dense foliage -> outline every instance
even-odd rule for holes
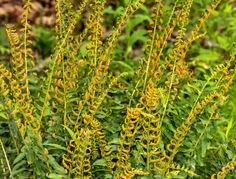
[[[159,0],[151,1],[140,0],[132,1],[121,1],[116,9],[106,5],[106,0],[85,0],[77,6],[73,1],[59,0],[55,3],[56,16],[55,39],[51,38],[53,32],[46,32],[41,28],[33,29],[28,21],[31,10],[31,0],[25,0],[21,27],[18,32],[13,24],[6,24],[6,30],[10,45],[9,49],[1,47],[2,53],[11,54],[8,61],[2,59],[0,66],[0,178],[9,178],[143,178],[231,178],[236,176],[235,168],[236,163],[235,120],[235,99],[230,100],[230,96],[235,96],[235,90],[230,88],[235,80],[236,31],[235,19],[230,19],[225,22],[231,24],[221,31],[224,36],[219,36],[218,31],[207,35],[207,29],[213,26],[217,28],[224,27],[217,20],[221,14],[226,17],[233,13],[232,6],[219,0],[211,1],[197,1],[208,6],[203,12],[191,11],[193,6],[199,6],[192,0],[163,1]],[[35,58],[34,49],[39,51],[43,61]],[[32,31],[40,36],[33,42]],[[215,11],[221,3],[224,10]],[[216,18],[208,22],[209,17],[213,14]],[[205,44],[209,49],[202,48],[201,42]],[[217,40],[216,46],[212,40]]]

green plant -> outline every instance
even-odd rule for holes
[[[222,56],[229,56],[232,44],[236,41],[235,30],[235,21],[234,17],[236,13],[236,9],[232,0],[227,3],[223,3],[218,9],[214,11],[212,16],[206,25],[206,28],[209,29],[207,35],[201,41],[196,43],[192,45],[191,49],[191,62],[193,66],[203,73],[208,70],[211,66],[215,65],[221,61],[222,61]],[[196,6],[194,9],[198,9]]]
[[[38,27],[33,29],[33,33],[34,33],[36,37],[34,38],[36,39],[34,44],[33,46],[33,50],[37,50],[38,52],[42,57],[43,58],[48,57],[52,52],[52,50],[55,44],[55,39],[53,37],[54,34],[51,29],[50,31],[46,29],[41,27]]]
[[[156,0],[150,11],[149,23],[145,28],[148,34],[141,33],[145,42],[138,69],[133,68],[122,61],[117,64],[122,66],[120,70],[114,70],[110,64],[116,58],[115,51],[127,21],[132,25],[132,17],[139,8],[144,4],[145,0],[130,1],[116,20],[116,24],[107,37],[104,37],[103,20],[103,11],[106,4],[105,0],[83,1],[78,9],[74,10],[72,5],[69,1],[63,0],[56,1],[55,8],[57,12],[55,29],[56,37],[56,46],[45,69],[45,74],[35,72],[30,38],[31,30],[28,20],[31,4],[30,0],[25,1],[22,23],[23,27],[18,35],[13,25],[7,24],[6,28],[10,43],[11,55],[10,66],[0,64],[0,116],[1,174],[3,178],[134,178],[175,178],[196,177],[205,178],[214,177],[234,176],[235,172],[230,173],[235,165],[235,139],[224,132],[225,120],[221,117],[220,108],[227,100],[227,95],[235,76],[235,55],[232,50],[231,57],[224,63],[212,68],[200,78],[195,76],[185,59],[193,42],[205,36],[206,32],[205,25],[210,15],[222,1],[218,0],[211,2],[209,7],[201,16],[196,24],[188,28],[193,0],[179,0],[166,4],[160,0]],[[86,11],[85,27],[79,35],[74,35],[74,29]],[[126,35],[130,36],[131,31],[127,30]],[[130,47],[134,44],[128,41]]]

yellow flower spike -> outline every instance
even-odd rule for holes
[[[55,96],[55,98],[60,105],[62,105],[64,101],[63,100],[63,99],[57,96]]]
[[[47,156],[49,153],[47,149],[45,147],[44,152],[44,154]]]
[[[68,171],[70,168],[70,166],[66,164],[68,163],[65,162],[65,158],[63,157],[62,163],[63,167],[67,169]]]
[[[169,144],[168,144],[166,148],[167,148],[168,151],[172,153],[173,151],[173,147],[172,149],[173,145]]]
[[[9,91],[10,90],[6,90],[6,91],[1,94],[4,96],[4,97],[8,95]]]
[[[225,174],[226,175],[233,171],[233,169],[236,165],[236,156],[235,156],[230,160],[232,161],[230,161],[224,166],[223,166],[219,172],[212,174],[211,179],[216,179],[214,178],[221,179],[225,178]]]
[[[37,142],[40,143],[42,142],[42,136],[40,135],[39,134]]]

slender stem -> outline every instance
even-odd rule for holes
[[[94,59],[94,63],[96,63],[94,65],[97,66],[97,56],[98,54],[97,54],[97,49],[98,49],[98,40],[97,39],[98,38],[98,22],[96,22],[96,33],[95,33],[95,52],[94,53],[95,53],[95,59]],[[96,6],[97,9],[98,7]],[[100,17],[99,17],[100,18]],[[100,19],[99,19],[100,20]]]
[[[174,64],[171,77],[170,86],[169,87],[167,99],[165,100],[165,104],[164,109],[161,120],[161,125],[163,121],[165,116],[169,100],[171,92],[171,89],[173,84],[175,72],[176,65],[176,61],[175,59]]]
[[[27,16],[26,14],[24,21],[25,19],[24,28],[24,55],[25,67],[26,83],[27,97],[28,99],[30,94],[29,89],[28,74],[28,69],[27,54],[27,29],[29,28],[27,28],[29,24],[28,23],[28,16],[30,8],[30,4],[29,6],[30,2],[28,1],[26,2],[27,10],[26,9]]]
[[[64,117],[63,118],[64,126],[66,126],[66,122],[67,108],[67,103],[66,92],[66,88],[67,86],[65,84],[66,81],[65,76],[66,75],[65,68],[65,61],[63,56],[62,55],[63,67],[63,84],[64,82],[63,86],[64,84],[63,89],[63,95],[64,109]]]
[[[12,172],[8,158],[5,150],[4,145],[0,137],[0,142],[4,155],[7,165],[8,169],[10,173],[11,178],[13,179]]]
[[[157,22],[158,18],[156,18],[155,21],[154,30],[152,35],[151,48],[149,52],[147,64],[145,72],[145,76],[143,88],[143,92],[145,90],[148,76],[148,72],[150,67],[151,57],[154,47],[155,38],[157,29]],[[157,12],[157,17],[159,12],[160,6],[159,4]]]
[[[212,113],[205,126],[203,130],[198,138],[198,139],[195,144],[193,148],[194,150],[195,151],[198,144],[199,144],[200,140],[206,131],[207,128],[211,122],[212,118],[214,114],[215,113]]]

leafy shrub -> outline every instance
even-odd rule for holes
[[[37,73],[31,47],[31,27],[28,21],[31,4],[29,0],[25,1],[22,24],[23,27],[18,34],[12,24],[6,25],[6,30],[10,41],[11,53],[10,65],[0,65],[0,83],[1,87],[0,100],[0,113],[1,176],[15,178],[165,178],[188,177],[213,178],[232,177],[236,175],[232,170],[236,163],[234,136],[224,134],[222,123],[225,119],[221,117],[220,108],[227,100],[227,95],[235,76],[235,53],[231,53],[231,57],[223,64],[219,64],[200,77],[196,76],[186,61],[189,49],[193,42],[205,36],[206,32],[205,25],[210,15],[217,7],[221,1],[213,1],[201,16],[196,24],[189,27],[189,16],[193,1],[178,0],[169,4],[156,0],[154,6],[150,8],[151,13],[147,18],[149,23],[145,25],[146,33],[142,30],[130,31],[126,29],[129,48],[134,45],[131,33],[142,36],[141,41],[145,42],[137,70],[123,61],[115,64],[120,68],[115,70],[111,63],[117,58],[116,53],[117,44],[121,43],[121,37],[128,21],[131,22],[136,11],[145,4],[145,0],[139,0],[128,3],[116,20],[116,26],[105,36],[103,13],[106,2],[101,0],[90,1],[84,0],[76,11],[68,0],[56,1],[56,46],[48,64],[44,65],[44,73]],[[85,27],[79,35],[74,33],[77,22],[80,22],[85,12]]]

